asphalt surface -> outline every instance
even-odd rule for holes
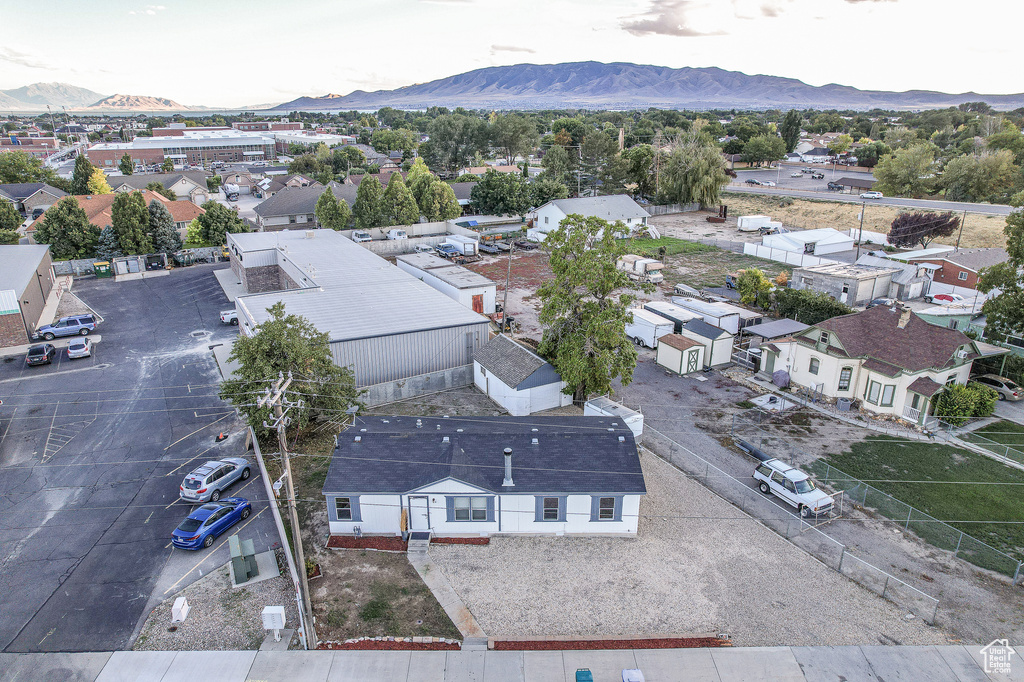
[[[219,310],[230,307],[212,272],[222,265],[201,265],[140,281],[80,280],[74,292],[105,318],[91,359],[68,360],[65,351],[52,366],[26,367],[21,356],[0,361],[0,578],[0,649],[7,652],[116,650],[130,647],[134,632],[151,608],[229,559],[226,537],[235,532],[254,540],[257,552],[279,544],[257,467],[248,481],[235,483],[228,493],[252,499],[254,515],[220,537],[212,549],[193,552],[171,548],[170,533],[193,507],[178,500],[178,487],[184,474],[208,459],[245,455],[243,429],[232,408],[217,397],[219,375],[209,346],[231,340],[238,328],[220,325]],[[230,438],[218,444],[214,440],[222,430]]]
[[[724,188],[723,192],[754,194],[836,201],[840,202],[877,204],[940,211],[949,211],[993,215],[1009,215],[1013,207],[1001,205],[943,201],[939,200],[923,200],[895,197],[885,197],[881,199],[863,199],[857,194],[846,194],[839,192],[822,192],[788,188],[784,185],[775,187],[751,186],[742,183],[744,175],[740,172],[740,184],[734,183]]]

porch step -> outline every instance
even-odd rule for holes
[[[486,651],[488,648],[488,638],[484,637],[465,637],[461,647],[462,651]]]
[[[428,532],[417,531],[410,533],[407,545],[407,553],[416,553],[425,554],[428,550],[430,542],[430,533]]]

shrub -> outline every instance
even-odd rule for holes
[[[944,421],[953,426],[960,426],[966,423],[970,418],[990,416],[994,410],[999,395],[992,389],[979,383],[972,382],[966,385],[954,385],[946,387],[939,395],[935,402],[933,414]]]

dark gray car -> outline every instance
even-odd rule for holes
[[[218,461],[208,461],[187,475],[180,486],[179,491],[180,498],[187,502],[197,503],[219,500],[223,492],[236,481],[248,479],[251,473],[249,462],[243,458],[226,458]]]

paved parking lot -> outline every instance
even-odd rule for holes
[[[0,365],[0,587],[0,649],[11,652],[126,649],[138,624],[153,606],[229,559],[224,535],[211,550],[189,552],[170,548],[169,534],[191,508],[176,500],[181,476],[206,459],[244,454],[244,435],[232,409],[217,398],[218,373],[209,346],[229,340],[238,330],[220,325],[218,313],[227,303],[212,271],[225,265],[203,265],[140,281],[82,280],[74,291],[104,317],[92,358],[69,361],[64,355],[51,366],[25,367],[23,357],[4,358]],[[258,473],[230,490],[254,501],[254,515],[231,531],[255,539],[257,552],[278,543]],[[219,444],[214,441],[221,430],[231,437]]]
[[[830,164],[809,164],[797,165],[781,164],[778,167],[737,171],[738,178],[732,180],[732,186],[737,184],[745,186],[746,179],[754,179],[777,183],[777,188],[821,192],[828,194],[839,194],[835,192],[827,192],[827,182],[836,181],[843,177],[850,177],[868,180],[874,179],[872,173],[863,171],[853,171],[841,164],[834,167]],[[824,179],[811,179],[811,173],[802,173],[805,168],[824,175]],[[858,196],[862,189],[856,189],[851,193]],[[790,177],[794,172],[800,172],[800,177]],[[848,187],[846,193],[852,192]]]

